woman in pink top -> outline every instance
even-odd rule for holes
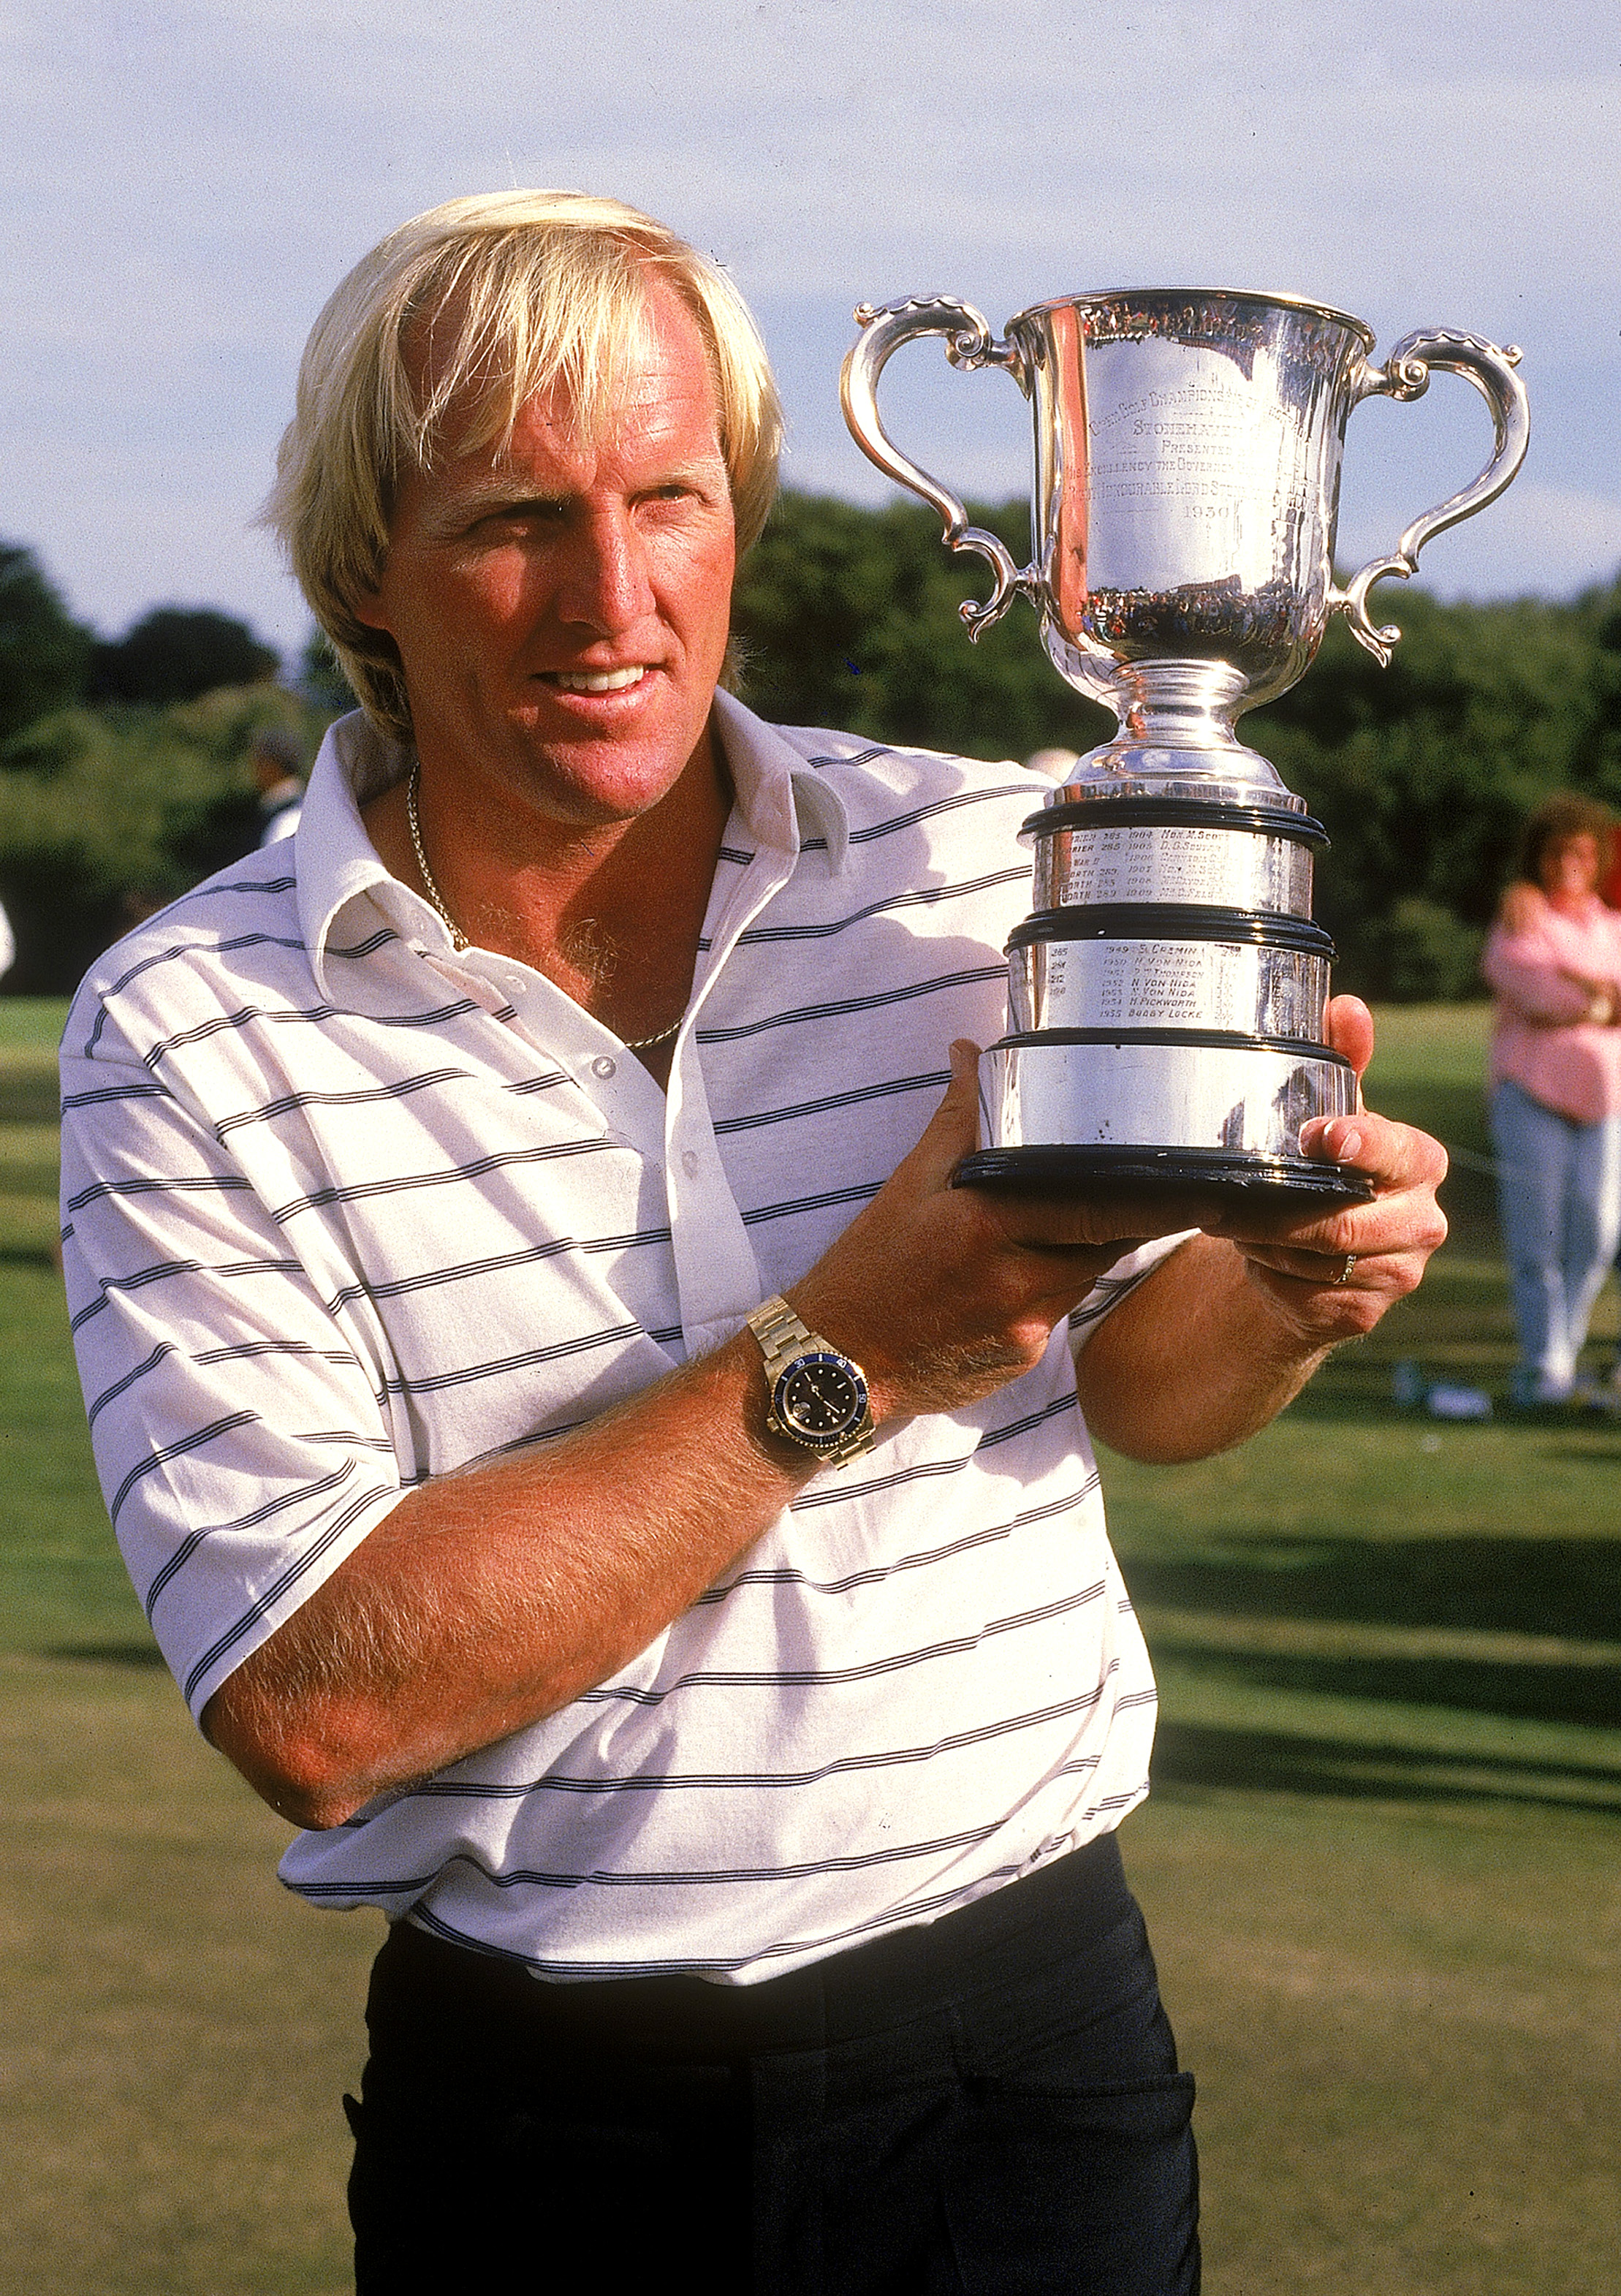
[[[1526,824],[1519,882],[1511,887],[1486,944],[1482,967],[1496,997],[1490,1067],[1491,1119],[1499,1169],[1501,1222],[1509,1261],[1520,1353],[1512,1393],[1520,1405],[1558,1403],[1570,1397],[1593,1305],[1621,1236],[1621,917],[1601,902],[1596,889],[1612,830],[1608,813],[1584,798],[1560,797],[1545,801]]]

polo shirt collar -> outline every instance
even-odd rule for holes
[[[408,774],[410,750],[380,734],[358,709],[333,723],[323,740],[312,772],[297,839],[297,900],[301,931],[321,994],[331,998],[325,957],[346,909],[367,896],[397,930],[438,953],[452,954],[451,936],[431,904],[388,873],[365,832],[361,808]],[[715,696],[716,721],[733,784],[735,809],[758,846],[774,849],[791,864],[807,842],[825,846],[831,872],[843,870],[850,830],[843,800],[778,732],[727,693]]]
[[[360,808],[405,775],[410,764],[406,750],[379,735],[359,710],[337,720],[326,732],[312,769],[296,842],[296,898],[300,932],[322,996],[333,1002],[326,968],[327,951],[340,914],[361,897],[392,882],[365,832]]]
[[[814,840],[826,844],[830,865],[835,874],[844,869],[850,831],[847,811],[838,791],[814,770],[780,733],[723,690],[715,695],[716,718],[733,783],[735,808],[756,840],[796,859],[803,845]]]

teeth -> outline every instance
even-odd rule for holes
[[[575,671],[559,670],[552,673],[553,679],[562,690],[594,693],[602,693],[626,689],[639,682],[645,673],[643,665],[635,665],[620,669],[605,671]]]

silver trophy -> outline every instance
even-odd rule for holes
[[[1352,316],[1297,299],[1223,290],[1151,289],[1065,297],[1021,312],[998,342],[977,309],[944,296],[856,310],[864,332],[845,362],[841,396],[848,426],[871,460],[940,512],[949,548],[982,554],[996,577],[990,599],[961,610],[974,637],[1022,593],[1038,611],[1045,646],[1064,678],[1117,714],[1117,736],[1082,759],[1024,831],[1035,849],[1035,909],[1010,940],[1010,1031],[981,1063],[981,1150],[958,1177],[986,1183],[1214,1185],[1349,1201],[1371,1193],[1363,1175],[1300,1154],[1302,1124],[1358,1107],[1355,1073],[1323,1040],[1332,944],[1310,920],[1313,863],[1327,837],[1266,760],[1237,739],[1235,718],[1289,688],[1308,668],[1333,611],[1382,663],[1400,633],[1369,619],[1367,593],[1382,576],[1411,577],[1425,541],[1492,502],[1520,467],[1529,432],[1518,351],[1449,331],[1414,332],[1375,365],[1372,332]],[[1006,368],[1032,404],[1035,440],[1032,563],[1019,570],[996,536],[969,525],[959,498],[895,448],[879,420],[875,387],[890,355],[916,336],[941,336],[954,366]],[[1417,399],[1437,368],[1467,376],[1493,410],[1495,452],[1475,482],[1410,525],[1395,548],[1337,587],[1331,562],[1345,428],[1351,409],[1367,397]]]

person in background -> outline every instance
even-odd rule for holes
[[[1609,841],[1609,857],[1598,889],[1601,899],[1612,910],[1621,911],[1621,832],[1612,827]],[[1621,1404],[1621,1332],[1618,1332],[1614,1357],[1609,1371],[1607,1382],[1613,1400]],[[1617,1283],[1621,1285],[1621,1243],[1618,1243],[1616,1273]]]
[[[255,733],[250,750],[250,760],[259,797],[261,829],[258,843],[261,849],[292,834],[298,826],[305,794],[303,752],[295,737],[276,728],[262,728]]]
[[[1577,1367],[1593,1307],[1621,1238],[1621,919],[1601,901],[1597,889],[1614,830],[1609,815],[1592,800],[1565,794],[1545,800],[1526,824],[1519,870],[1487,940],[1482,967],[1496,1000],[1489,1070],[1490,1116],[1499,1170],[1500,1210],[1520,1348],[1511,1398],[1522,1408],[1563,1404],[1577,1395]]]

